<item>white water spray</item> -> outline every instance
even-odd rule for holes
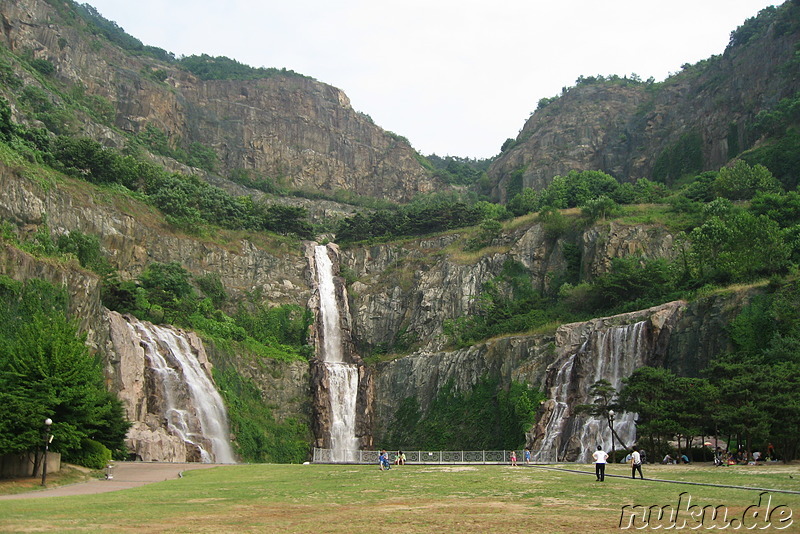
[[[548,400],[553,406],[542,441],[533,452],[532,457],[535,461],[563,461],[566,457],[568,441],[576,439],[581,449],[575,461],[588,462],[597,445],[602,445],[606,451],[611,448],[611,432],[605,419],[599,419],[574,413],[574,406],[581,404],[590,404],[595,400],[589,393],[590,386],[602,379],[607,380],[618,392],[622,385],[622,380],[643,365],[647,344],[645,340],[647,323],[643,321],[634,324],[595,331],[577,352],[563,359],[550,387]],[[615,437],[615,448],[620,449],[634,443],[636,436],[635,413],[619,413],[614,422],[614,429],[622,444]],[[579,369],[592,371],[590,373],[578,372]]]
[[[199,451],[201,461],[205,463],[236,463],[235,457],[230,443],[227,414],[223,401],[211,379],[200,364],[186,338],[175,330],[131,319],[131,327],[139,338],[149,365],[157,378],[164,403],[164,416],[168,431]]]
[[[333,275],[333,266],[326,246],[319,245],[315,247],[315,257],[321,316],[323,329],[322,334],[323,347],[322,358],[328,377],[331,408],[331,447],[334,461],[346,462],[353,460],[354,452],[360,448],[355,434],[356,404],[358,385],[358,370],[356,364],[344,363],[341,327],[341,315],[336,297]]]

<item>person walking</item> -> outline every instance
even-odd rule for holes
[[[596,450],[592,455],[595,462],[596,472],[597,481],[604,481],[605,469],[607,460],[609,455],[604,451],[603,452],[602,446],[598,445]]]
[[[511,466],[517,466],[517,459],[516,452],[512,450],[510,456]]]
[[[642,461],[638,446],[634,446],[631,456],[632,478],[635,479],[636,477],[637,470],[641,479],[644,479],[642,472],[641,465]]]

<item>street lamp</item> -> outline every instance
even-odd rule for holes
[[[616,462],[615,461],[614,448],[615,450],[614,433],[613,425],[615,413],[613,410],[608,410],[608,416],[609,424],[611,432],[611,455],[612,463]]]
[[[53,420],[47,417],[44,422],[45,427],[44,438],[44,451],[42,473],[42,478],[41,485],[46,487],[47,463],[47,457],[49,446],[49,444],[52,440],[52,434],[50,434],[50,430]]]

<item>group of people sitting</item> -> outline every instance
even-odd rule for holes
[[[687,464],[691,463],[689,458],[686,454],[682,454],[679,456],[674,457],[670,454],[666,454],[661,463],[664,464],[681,464],[679,463]]]
[[[391,468],[390,463],[389,453],[385,450],[381,450],[379,457],[379,466],[381,470],[387,470]],[[405,465],[406,461],[406,457],[405,453],[401,449],[395,454],[394,465]]]

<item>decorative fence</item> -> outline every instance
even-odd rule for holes
[[[510,464],[512,451],[404,451],[406,458],[406,463],[415,464],[457,465],[470,464]],[[344,451],[329,449],[313,448],[313,463],[377,464],[380,451],[368,450],[348,450]],[[388,451],[389,461],[393,464],[398,455],[398,451]],[[517,464],[524,464],[524,457],[522,451],[517,451]]]

